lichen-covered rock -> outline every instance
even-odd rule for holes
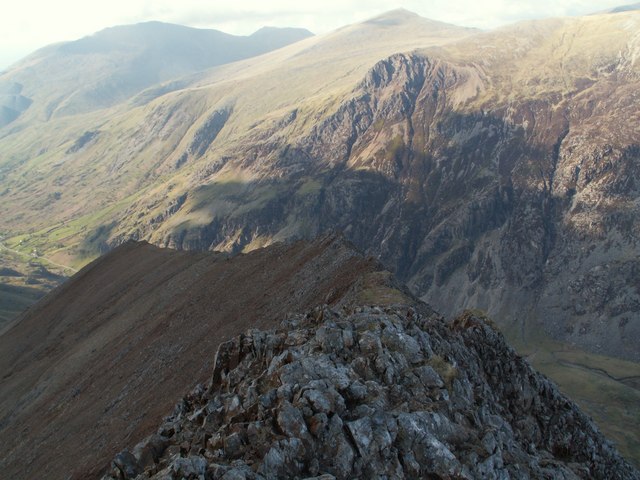
[[[439,317],[404,306],[390,307],[367,307],[338,311],[322,308],[286,320],[278,331],[251,331],[220,346],[210,386],[200,386],[181,400],[155,436],[133,449],[140,455],[121,453],[113,462],[123,472],[130,465],[126,478],[159,480],[168,478],[237,480],[241,479],[304,478],[338,479],[357,478],[428,478],[461,479],[559,478],[634,479],[639,475],[600,434],[592,422],[548,380],[536,372],[505,343],[501,335],[481,319],[470,317],[447,326]]]

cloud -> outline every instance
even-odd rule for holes
[[[321,3],[311,2],[302,3],[289,0],[279,0],[264,2],[244,0],[236,1],[231,5],[219,5],[200,0],[184,0],[178,8],[176,1],[161,0],[153,4],[163,13],[156,15],[161,20],[203,27],[222,28],[226,26],[243,30],[229,33],[247,33],[263,25],[286,26],[303,26],[321,34],[347,24],[362,20],[395,8],[405,8],[428,18],[466,26],[474,26],[482,28],[491,28],[520,20],[549,17],[585,14],[618,6],[622,0],[523,0],[516,2],[509,0],[486,0],[482,3],[475,0],[400,0],[393,2],[378,0],[327,0]]]
[[[294,26],[307,28],[318,33],[324,33],[349,23],[362,20],[379,13],[389,10],[388,2],[376,1],[368,2],[365,7],[362,2],[327,0],[320,7],[316,4],[286,1],[256,2],[242,1],[230,6],[222,6],[192,0],[189,4],[189,8],[177,7],[174,1],[161,3],[162,13],[157,12],[153,17],[159,20],[183,24],[192,26],[235,30],[228,33],[250,33],[265,25],[274,26]],[[140,15],[139,20],[144,20],[145,16]]]
[[[4,3],[0,8],[0,30],[4,39],[0,50],[0,69],[39,47],[55,42],[79,38],[110,26],[152,20],[183,24],[196,27],[213,28],[237,34],[249,34],[263,26],[292,26],[308,28],[316,33],[324,33],[344,25],[363,20],[392,9],[402,7],[428,18],[466,26],[490,28],[524,19],[584,14],[616,7],[624,2],[620,0],[488,0],[481,2],[475,0],[368,0],[326,0],[322,2],[304,2],[289,0],[236,0],[229,2],[206,0],[114,0],[107,2],[94,2],[83,0],[22,0]]]

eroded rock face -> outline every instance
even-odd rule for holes
[[[338,311],[322,308],[286,319],[276,331],[252,330],[220,346],[209,387],[199,386],[181,400],[153,437],[117,455],[104,479],[228,479],[305,478],[339,479],[356,478],[565,478],[638,479],[638,472],[625,462],[579,409],[505,344],[501,335],[481,319],[467,313],[448,326],[438,316],[406,306],[388,307],[361,307]]]
[[[485,68],[471,67],[451,54],[433,53],[429,55],[397,54],[377,63],[332,114],[318,121],[305,136],[296,137],[291,129],[301,120],[289,112],[285,126],[275,126],[269,134],[233,148],[224,161],[217,159],[192,180],[197,186],[225,166],[234,165],[258,179],[230,194],[216,186],[189,191],[183,209],[167,205],[166,214],[132,230],[125,217],[120,223],[118,240],[134,236],[179,249],[240,251],[259,238],[310,238],[332,228],[341,231],[362,250],[377,257],[418,295],[445,315],[455,315],[463,308],[482,308],[506,324],[542,325],[553,338],[598,353],[639,361],[640,353],[636,339],[640,333],[640,283],[638,253],[640,136],[625,118],[639,118],[638,104],[628,93],[640,83],[638,72],[596,75],[597,89],[578,83],[573,91],[560,96],[551,77],[537,95],[524,89],[508,101],[498,98],[512,87],[501,83],[505,60]],[[200,208],[200,198],[207,198],[217,211],[211,221],[173,229]],[[515,61],[513,76],[523,66]],[[283,140],[283,128],[293,133]],[[599,102],[607,107],[593,109]]]

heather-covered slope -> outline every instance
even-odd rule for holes
[[[167,251],[147,244],[128,243],[91,264],[36,305],[0,337],[0,442],[3,446],[0,467],[4,478],[92,478],[129,439],[147,436],[175,401],[176,395],[207,379],[218,344],[252,327],[270,328],[289,312],[303,311],[315,305],[352,300],[368,302],[367,295],[398,302],[404,298],[374,260],[362,258],[337,237],[326,237],[311,243],[280,245],[232,258],[220,254]]]

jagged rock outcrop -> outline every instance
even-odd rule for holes
[[[483,319],[466,312],[449,326],[424,306],[360,307],[335,310],[326,307],[286,318],[278,329],[269,331],[251,330],[223,344],[218,348],[210,384],[198,387],[183,398],[154,435],[116,456],[105,479],[227,479],[313,478],[332,479],[363,478],[418,478],[463,479],[552,478],[635,479],[640,474],[622,459],[598,431],[594,424],[546,378],[536,372],[505,343],[501,335]]]

